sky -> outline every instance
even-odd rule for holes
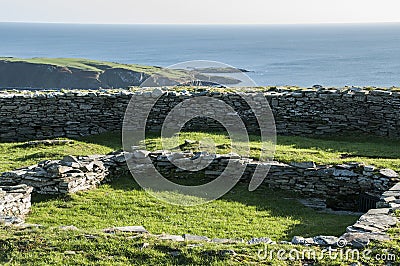
[[[91,23],[114,24],[297,24],[320,23],[363,23],[386,22],[400,22],[400,0],[394,0],[265,0],[0,0],[0,22],[41,22],[64,23]]]

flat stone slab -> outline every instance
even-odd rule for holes
[[[208,242],[211,240],[208,237],[204,236],[200,236],[188,234],[184,234],[183,236],[185,240],[186,241],[203,242]]]
[[[240,239],[236,239],[220,238],[215,238],[211,240],[212,243],[223,244],[230,244],[241,243],[244,241]]]
[[[382,175],[389,178],[398,178],[399,176],[394,170],[390,169],[382,169],[378,172]]]
[[[72,225],[67,225],[69,226],[59,226],[60,231],[61,230],[70,231],[75,231],[79,229],[77,227]]]
[[[368,210],[367,215],[385,215],[389,214],[390,210],[390,208],[381,208],[377,209],[372,209]]]
[[[299,236],[294,236],[291,242],[292,244],[309,245],[314,245],[315,243],[313,239],[314,238],[306,238]]]
[[[384,227],[391,227],[396,225],[397,224],[397,220],[394,216],[388,215],[368,215],[368,214],[361,217],[360,216],[359,222],[361,222],[369,224],[372,226],[380,228],[383,226]]]
[[[313,238],[314,242],[319,245],[326,246],[333,246],[338,244],[339,238],[334,236],[324,236],[320,235],[322,236],[317,236]]]
[[[47,146],[62,145],[72,144],[75,142],[72,140],[39,140],[35,141],[30,141],[23,144],[21,145],[24,147],[33,147],[41,145]]]
[[[332,174],[334,175],[332,176],[339,177],[353,177],[358,176],[357,174],[350,170],[344,169],[334,169]]]
[[[106,233],[124,232],[135,233],[148,233],[148,231],[142,226],[126,226],[122,227],[116,227],[104,229],[102,230]]]
[[[379,241],[388,241],[391,239],[390,238],[387,234],[381,233],[371,233],[365,232],[367,233],[354,232],[350,232],[342,235],[341,238],[346,240],[348,243],[352,243],[355,241],[359,243],[359,244],[364,243],[370,243],[368,242],[372,240]]]
[[[290,165],[297,168],[305,169],[312,168],[316,168],[316,164],[313,162],[290,162],[289,165]]]
[[[158,239],[163,240],[169,240],[171,241],[182,242],[186,240],[180,235],[162,235],[158,236]]]
[[[367,165],[365,166],[364,167],[364,171],[369,172],[373,172],[376,168],[373,166]]]
[[[397,184],[393,186],[393,187],[388,190],[390,191],[396,191],[400,192],[400,183],[397,183]]]
[[[248,241],[247,240],[247,244],[251,244],[249,245],[255,244],[259,244],[261,243],[270,244],[274,242],[269,238],[267,237],[261,237],[259,238],[253,238]]]
[[[343,234],[340,238],[345,240],[346,241],[344,242],[349,244],[355,248],[365,248],[372,240],[377,241],[386,241],[390,240],[390,238],[387,234],[379,232],[374,233],[370,233],[352,232],[351,233],[347,233]]]

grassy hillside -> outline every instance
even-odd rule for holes
[[[21,58],[4,57],[0,57],[0,61],[18,63],[26,63],[44,65],[48,65],[62,67],[72,68],[85,71],[89,71],[102,72],[106,69],[119,68],[147,74],[152,75],[157,73],[165,75],[170,77],[174,77],[178,78],[184,76],[183,72],[176,70],[172,70],[154,66],[150,66],[134,64],[126,64],[111,62],[102,61],[79,58],[29,58],[25,59]]]
[[[199,80],[210,85],[217,84],[239,84],[240,80],[227,76],[214,75],[195,70],[161,68],[161,67],[132,64],[124,64],[118,63],[76,58],[34,58],[28,59],[4,57],[0,57],[0,88],[75,88],[79,89],[112,88],[126,88],[132,86],[141,86],[143,82],[147,81],[143,86],[172,86],[180,84],[189,84],[194,80]]]

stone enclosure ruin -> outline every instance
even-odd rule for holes
[[[232,106],[245,123],[247,132],[257,134],[259,130],[253,114],[237,92],[177,92],[155,89],[134,92],[125,90],[95,91],[44,91],[32,92],[24,91],[0,93],[0,141],[20,141],[83,136],[121,129],[126,108],[131,99],[138,105],[147,97],[159,98],[147,123],[147,131],[159,131],[166,116],[171,109],[184,100],[199,96],[208,96],[222,100]],[[360,163],[352,163],[340,165],[316,165],[310,162],[284,164],[279,162],[260,162],[234,154],[217,155],[208,167],[196,174],[210,180],[219,176],[229,161],[233,160],[244,165],[246,169],[240,180],[248,182],[256,166],[262,164],[269,164],[270,170],[263,184],[269,187],[298,192],[308,197],[323,199],[329,208],[367,212],[357,223],[347,228],[347,232],[343,237],[350,241],[363,242],[373,239],[387,239],[386,231],[398,222],[392,212],[400,208],[399,174],[389,169],[380,169]],[[291,90],[271,90],[263,93],[267,99],[274,115],[278,134],[301,135],[320,135],[361,132],[372,135],[399,138],[400,134],[400,93],[380,90],[347,89]],[[80,157],[66,156],[63,160],[45,161],[32,166],[0,174],[0,219],[7,224],[17,224],[22,222],[23,216],[29,212],[31,193],[63,195],[93,188],[122,174],[127,173],[126,158],[139,165],[143,156],[150,157],[153,165],[166,177],[173,178],[178,175],[190,178],[192,173],[178,170],[173,161],[177,159],[206,156],[206,153],[175,152],[163,151],[150,153],[145,151],[116,152],[108,155],[97,155]],[[224,130],[218,122],[203,117],[199,117],[185,124],[185,129],[195,130],[199,129]]]
[[[259,129],[253,114],[238,93],[228,92],[187,92],[164,91],[157,88],[151,91],[144,90],[134,91],[121,90],[83,91],[76,90],[58,91],[38,91],[34,92],[26,91],[0,92],[0,141],[19,141],[63,137],[77,137],[121,129],[124,115],[130,100],[139,105],[149,97],[159,98],[148,120],[147,127],[149,131],[159,131],[166,116],[173,107],[185,100],[200,96],[207,96],[222,100],[234,108],[246,125],[249,133],[257,133]],[[400,92],[377,90],[368,91],[364,90],[347,88],[348,89],[311,89],[294,91],[290,90],[272,90],[264,92],[253,92],[263,94],[267,99],[274,115],[277,133],[289,135],[330,135],[340,133],[352,133],[360,132],[372,135],[392,137],[400,137]],[[186,124],[186,129],[221,129],[221,125],[210,119],[199,119]]]
[[[360,164],[353,164],[333,166],[318,166],[312,163],[302,163],[284,164],[276,162],[267,162],[272,166],[264,184],[270,187],[296,191],[308,196],[337,201],[342,208],[350,208],[352,204],[358,204],[354,200],[362,191],[366,191],[378,197],[378,201],[371,205],[369,210],[353,225],[348,227],[345,234],[340,237],[357,247],[363,247],[371,240],[382,240],[389,239],[386,231],[397,224],[397,219],[393,214],[394,210],[400,209],[400,180],[398,174],[391,170],[385,169],[378,170],[373,167]],[[4,173],[0,176],[0,219],[6,224],[18,224],[23,223],[22,217],[29,212],[31,192],[43,194],[63,195],[92,188],[128,172],[127,164],[135,165],[145,171],[147,167],[143,159],[149,157],[153,165],[168,178],[181,177],[190,178],[190,173],[178,171],[173,162],[177,160],[198,158],[202,156],[209,156],[205,153],[174,153],[165,151],[151,152],[137,150],[133,152],[115,152],[107,155],[87,156],[82,157],[66,156],[61,160],[47,161],[28,167]],[[250,159],[241,157],[235,154],[217,155],[211,164],[201,172],[203,178],[211,180],[221,174],[228,161],[246,164],[246,170],[242,177],[242,181],[247,182],[255,166],[262,162],[254,162]],[[295,244],[334,245],[338,242],[338,237],[328,236],[323,237],[319,236],[314,238],[306,238],[296,237],[291,241]]]

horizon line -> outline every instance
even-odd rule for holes
[[[53,24],[76,25],[126,25],[151,26],[272,26],[287,25],[291,26],[300,25],[348,25],[371,24],[400,24],[400,21],[390,21],[368,22],[322,22],[288,23],[113,23],[83,22],[63,22],[29,21],[0,21],[0,23],[27,24]]]

